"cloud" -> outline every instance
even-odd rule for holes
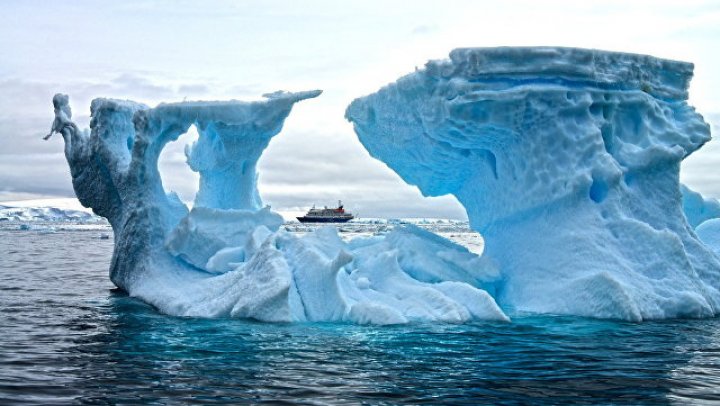
[[[611,0],[599,4],[567,1],[522,1],[493,4],[460,0],[451,7],[432,1],[401,2],[370,0],[363,2],[299,2],[284,0],[269,2],[218,1],[211,3],[130,0],[100,5],[86,1],[38,2],[7,2],[0,17],[0,140],[0,193],[47,193],[65,196],[73,194],[59,139],[43,142],[53,117],[51,99],[56,91],[70,94],[75,119],[82,128],[88,126],[90,101],[97,96],[136,100],[152,106],[163,101],[229,99],[258,99],[261,94],[278,89],[298,90],[324,88],[323,97],[298,104],[260,162],[260,192],[264,199],[278,208],[334,203],[337,198],[372,214],[394,216],[442,214],[464,216],[462,209],[452,198],[426,199],[383,164],[371,158],[358,142],[349,124],[342,119],[344,107],[356,96],[367,94],[432,59],[445,58],[451,49],[462,46],[543,45],[580,46],[651,54],[696,62],[691,101],[703,112],[720,111],[720,58],[715,51],[720,15],[718,2],[654,2],[652,7]],[[681,178],[700,191],[720,197],[720,179],[712,176],[720,149],[712,142],[685,161]],[[166,186],[178,191],[183,198],[192,199],[198,178],[185,166],[182,148],[189,138],[185,137],[165,149],[160,164]],[[707,114],[708,121],[720,124],[720,114]]]
[[[419,25],[415,27],[414,27],[411,32],[414,35],[427,35],[439,31],[439,27],[438,27],[434,25]]]
[[[57,153],[31,153],[12,155],[4,155],[0,161],[0,192],[27,193],[46,196],[74,197],[68,165],[59,165],[58,162],[65,162],[62,152]]]
[[[210,92],[210,88],[203,84],[192,84],[188,85],[182,85],[178,87],[178,93],[184,95],[201,95],[206,94]]]
[[[453,197],[426,198],[414,187],[408,186],[393,172],[382,163],[370,157],[352,134],[319,135],[287,128],[272,140],[271,144],[259,161],[259,190],[263,201],[278,210],[304,211],[313,205],[333,205],[338,200],[343,200],[350,211],[360,211],[363,216],[380,217],[433,217],[465,219],[466,215],[461,205]],[[198,175],[190,170],[185,162],[184,147],[196,139],[197,133],[192,127],[189,132],[165,148],[159,160],[159,166],[165,190],[177,192],[184,201],[192,201],[198,187]]]
[[[358,141],[350,126],[323,128],[298,128],[296,115],[301,113],[294,112],[282,133],[275,137],[259,163],[259,189],[265,202],[280,210],[304,210],[314,204],[331,205],[341,198],[349,208],[366,216],[406,217],[411,216],[465,218],[463,207],[452,197],[426,198],[414,187],[408,186],[384,164],[370,157]],[[11,112],[0,116],[0,134],[6,139],[12,139],[0,153],[0,191],[5,197],[22,195],[73,196],[69,173],[62,151],[61,140],[58,136],[47,143],[39,138],[48,131],[52,116],[51,97],[59,85],[50,82],[0,81],[0,91],[10,96],[0,100],[0,111]],[[160,85],[146,77],[135,75],[123,75],[105,84],[90,82],[65,84],[77,118],[86,125],[89,118],[81,103],[88,107],[91,98],[100,94],[141,100],[165,98],[178,99],[183,92],[211,93],[215,90],[203,84]],[[198,175],[190,170],[185,163],[184,146],[197,138],[196,131],[192,130],[176,142],[169,144],[161,156],[159,165],[166,189],[178,192],[182,199],[191,202],[198,187]],[[712,141],[683,164],[682,181],[706,195],[720,197],[720,177],[715,170],[720,144]],[[720,114],[706,114],[706,119],[714,125],[713,130],[717,134]],[[23,99],[23,107],[9,101],[21,95]],[[295,108],[313,110],[312,104],[300,105]]]

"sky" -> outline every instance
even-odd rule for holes
[[[124,1],[120,2],[0,0],[0,186],[0,201],[74,196],[60,136],[43,142],[53,118],[52,95],[58,92],[69,94],[75,121],[82,127],[88,127],[90,101],[97,97],[132,99],[152,106],[164,101],[241,99],[255,100],[270,91],[324,89],[323,96],[297,104],[259,162],[259,187],[262,200],[277,210],[302,211],[315,204],[331,205],[341,198],[348,209],[364,217],[428,217],[465,218],[464,210],[452,196],[427,198],[364,150],[343,114],[352,99],[371,93],[433,59],[443,59],[453,48],[470,47],[554,45],[640,53],[695,63],[690,101],[718,133],[720,129],[720,7],[719,1],[480,1],[298,1],[294,0],[232,1]],[[165,149],[159,162],[164,186],[190,202],[197,188],[197,176],[185,166],[184,146],[198,137],[193,129]],[[720,172],[714,169],[720,155],[720,142],[714,140],[684,161],[680,180],[703,194],[720,198]]]

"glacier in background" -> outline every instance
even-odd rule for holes
[[[699,226],[697,232],[711,247],[702,244],[683,214],[679,177],[680,162],[710,139],[710,128],[687,101],[692,64],[639,55],[583,49],[547,47],[503,47],[453,50],[449,60],[435,61],[368,96],[354,100],[345,113],[368,151],[429,197],[453,193],[467,210],[472,228],[481,233],[486,242],[484,255],[495,260],[503,278],[496,288],[496,301],[505,310],[639,320],[678,317],[708,317],[720,313],[720,262],[711,249],[714,242]],[[698,204],[688,209],[693,224],[703,217]]]
[[[492,299],[500,276],[492,263],[461,246],[413,225],[398,226],[384,236],[359,237],[345,243],[331,226],[299,237],[281,228],[282,216],[263,206],[257,189],[256,163],[272,137],[278,133],[295,102],[319,96],[320,91],[294,93],[278,92],[267,95],[266,101],[190,102],[162,104],[154,108],[130,101],[99,99],[92,101],[90,131],[82,131],[72,122],[68,96],[59,94],[53,98],[56,116],[52,130],[63,135],[74,188],[80,202],[111,222],[116,240],[109,276],[115,285],[170,315],[205,317],[238,317],[277,322],[304,321],[345,321],[358,323],[391,324],[424,321],[462,322],[481,319],[510,320]],[[186,132],[192,124],[198,128],[199,140],[185,150],[189,166],[200,175],[200,187],[191,211],[174,194],[165,192],[156,164],[164,146]]]

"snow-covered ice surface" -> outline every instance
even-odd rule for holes
[[[496,262],[502,279],[496,286],[496,301],[504,310],[578,315],[633,320],[712,316],[720,313],[720,263],[717,256],[698,240],[683,213],[679,176],[680,162],[710,139],[709,126],[687,101],[692,64],[639,55],[581,49],[548,47],[455,49],[448,60],[433,61],[373,94],[354,101],[345,112],[365,148],[409,183],[418,186],[426,196],[454,194],[467,210],[471,226],[482,234],[486,243],[484,255]]]
[[[81,203],[109,220],[115,235],[110,277],[114,284],[168,314],[201,317],[240,317],[268,321],[343,321],[359,323],[388,324],[427,321],[460,322],[480,319],[509,320],[493,299],[499,276],[496,266],[468,249],[415,225],[392,222],[383,230],[370,231],[366,228],[351,239],[343,239],[334,227],[288,231],[281,216],[262,206],[256,185],[256,162],[296,102],[318,96],[320,91],[294,93],[276,92],[257,102],[188,102],[160,105],[154,108],[130,101],[96,99],[91,103],[91,131],[81,131],[71,122],[67,96],[55,95],[56,114],[63,113],[52,126],[62,134],[75,190]],[[186,151],[190,168],[200,173],[200,188],[191,211],[172,193],[165,192],[157,167],[158,156],[165,145],[187,131],[192,124],[198,128],[199,140]],[[356,223],[342,226],[363,228]]]

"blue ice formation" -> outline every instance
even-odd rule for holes
[[[691,190],[686,185],[681,185],[683,210],[690,226],[694,228],[696,236],[720,257],[720,202],[716,199],[704,197],[700,194]]]
[[[256,163],[271,139],[281,128],[295,102],[319,96],[320,91],[294,93],[276,92],[259,102],[189,102],[162,104],[154,108],[130,101],[99,99],[92,101],[90,131],[80,131],[71,120],[68,96],[55,95],[56,118],[52,130],[62,134],[76,194],[83,205],[109,220],[115,233],[115,246],[109,276],[115,285],[168,314],[182,316],[251,318],[263,321],[342,321],[359,323],[388,324],[427,321],[460,322],[482,319],[509,320],[493,299],[499,275],[492,263],[449,241],[414,226],[398,227],[388,235],[342,240],[334,227],[301,236],[284,231],[281,216],[262,206],[256,184]],[[174,193],[166,194],[156,164],[163,147],[195,125],[200,139],[186,151],[189,166],[200,174],[200,187],[191,211]]]
[[[720,262],[710,249],[699,241],[683,214],[678,174],[681,161],[710,139],[709,126],[687,101],[693,64],[639,55],[583,49],[547,47],[502,47],[453,50],[448,60],[433,61],[368,96],[355,100],[345,111],[363,145],[410,184],[417,185],[426,196],[452,194],[464,205],[473,228],[482,234],[486,242],[484,255],[497,262],[501,281],[496,286],[495,299],[503,310],[577,315],[638,321],[674,317],[705,317],[720,314]]]
[[[695,232],[698,238],[710,248],[716,255],[720,257],[720,218],[711,218],[701,223],[695,228]]]
[[[720,217],[720,202],[716,199],[703,197],[700,193],[695,192],[684,185],[681,185],[682,201],[682,205],[684,213],[688,222],[691,227],[696,228],[702,223],[710,219],[716,218]]]

